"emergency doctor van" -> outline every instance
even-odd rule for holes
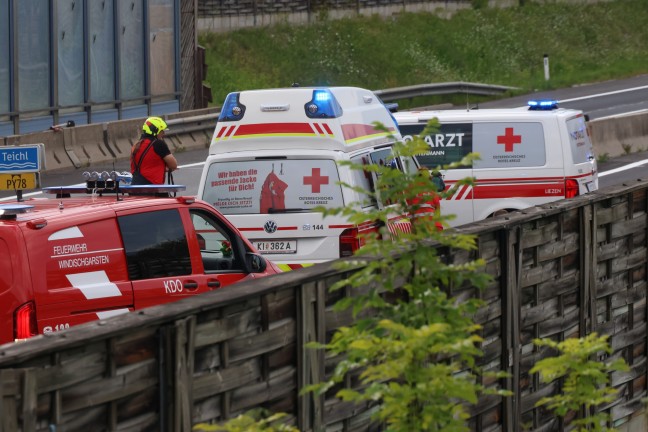
[[[531,101],[528,108],[421,111],[400,112],[394,113],[404,141],[420,134],[431,119],[438,119],[441,129],[432,136],[421,137],[429,144],[430,152],[417,156],[418,163],[430,169],[459,161],[470,152],[479,153],[480,158],[470,166],[442,171],[447,191],[460,179],[472,177],[476,180],[474,186],[464,185],[441,201],[441,213],[457,215],[449,224],[456,226],[508,212],[580,195],[598,189],[597,165],[588,133],[584,114],[577,110],[558,108],[556,101]]]
[[[228,94],[217,123],[199,185],[198,196],[217,208],[247,237],[258,250],[285,271],[351,255],[361,246],[360,233],[378,228],[372,221],[357,226],[340,216],[324,216],[315,207],[338,208],[356,203],[367,209],[381,204],[371,200],[369,196],[340,185],[340,181],[371,192],[377,179],[373,175],[344,165],[341,161],[351,161],[358,164],[391,164],[392,145],[401,138],[390,112],[372,91],[351,87],[328,87],[324,88],[291,88],[244,91]],[[395,159],[397,164],[415,169],[412,160]],[[376,130],[374,121],[384,125],[388,131]]]

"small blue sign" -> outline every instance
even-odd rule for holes
[[[41,168],[41,149],[42,145],[26,145],[24,146],[14,146],[0,147],[0,173],[16,173],[39,172]]]

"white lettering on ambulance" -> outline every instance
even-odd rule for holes
[[[87,244],[83,243],[81,244],[61,245],[53,247],[53,251],[54,255],[65,255],[69,254],[87,252]]]
[[[433,136],[429,135],[425,137],[425,142],[431,147],[463,147],[463,141],[464,133],[450,133],[448,134],[436,134]]]

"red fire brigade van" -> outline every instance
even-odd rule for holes
[[[517,210],[583,194],[598,189],[598,172],[592,144],[589,137],[583,111],[558,108],[556,101],[531,101],[528,108],[421,111],[403,111],[394,114],[404,140],[412,139],[412,135],[419,135],[430,120],[436,118],[440,124],[440,130],[435,135],[422,137],[429,145],[429,153],[417,157],[419,163],[431,169],[458,161],[471,152],[479,153],[480,158],[470,166],[442,171],[447,190],[460,179],[474,177],[474,186],[464,185],[441,201],[441,213],[457,215],[449,224],[456,226],[510,211]]]
[[[167,186],[116,186],[108,181],[91,187],[49,188],[43,192],[56,194],[58,198],[35,198],[0,205],[0,305],[0,344],[24,339],[38,334],[59,331],[75,325],[177,300],[227,286],[240,281],[276,273],[280,270],[260,256],[252,245],[213,207],[193,197],[161,198],[149,196],[128,196],[129,193],[164,193],[170,190]],[[89,197],[75,194],[87,191],[93,192]],[[171,186],[173,191],[184,190],[184,186]]]
[[[416,170],[415,161],[392,157],[392,145],[401,138],[390,112],[370,90],[352,87],[328,87],[324,88],[291,88],[244,91],[228,94],[216,126],[199,186],[198,196],[217,208],[250,240],[261,253],[269,257],[283,270],[297,269],[317,263],[352,255],[361,245],[362,233],[377,229],[373,220],[363,224],[353,224],[344,216],[323,216],[317,207],[332,208],[355,206],[362,210],[382,208],[383,204],[373,199],[377,175],[350,168],[346,161],[361,165],[394,163],[403,170]],[[396,214],[388,227],[392,230],[407,230],[410,222]],[[387,131],[376,129],[375,123],[383,124]],[[343,187],[342,182],[355,188]]]

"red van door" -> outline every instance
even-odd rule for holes
[[[196,216],[201,226],[200,233],[194,228],[188,207],[160,209],[153,211],[133,211],[123,212],[118,215],[118,222],[123,240],[128,266],[128,273],[133,285],[134,305],[136,309],[167,303],[229,285],[247,276],[242,266],[235,264],[234,253],[229,260],[207,260],[209,252],[205,250],[205,264],[201,247],[216,248],[214,229],[209,227],[218,226],[215,215],[205,211],[196,212],[205,216]],[[221,242],[212,257],[223,257],[225,250]],[[209,265],[213,265],[214,269],[204,269]],[[209,219],[214,225],[204,222]]]

